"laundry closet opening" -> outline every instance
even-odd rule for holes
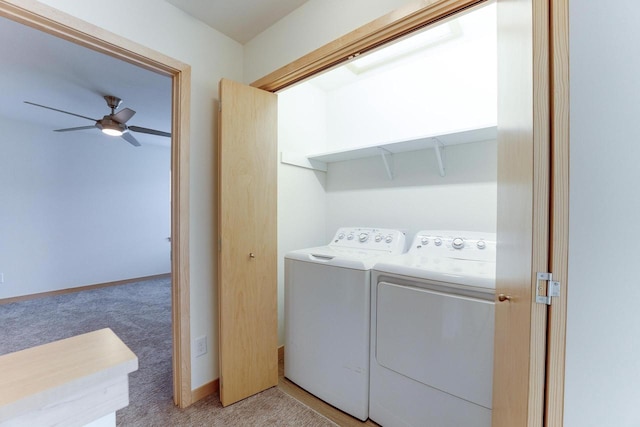
[[[327,244],[338,228],[348,226],[376,227],[402,230],[407,234],[407,245],[418,231],[426,229],[496,232],[497,166],[496,119],[497,105],[497,71],[496,4],[492,2],[437,24],[282,91],[278,95],[278,239],[279,345],[284,343],[284,255],[291,250]]]

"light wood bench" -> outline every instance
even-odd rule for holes
[[[128,374],[138,369],[138,358],[111,330],[107,328],[1,356],[0,357],[0,426],[49,426],[53,425],[76,426],[92,425],[99,426],[115,425],[115,411],[129,405]]]

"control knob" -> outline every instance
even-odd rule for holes
[[[441,246],[442,242],[442,239],[440,238],[436,238],[435,237],[434,242],[436,246]]]
[[[452,244],[453,248],[458,249],[462,249],[464,246],[464,241],[463,239],[458,237],[453,239]]]
[[[376,234],[375,241],[376,242],[381,242],[383,238],[384,237],[380,234],[378,234],[377,236]]]
[[[344,233],[340,233],[338,236],[338,239],[342,240],[343,238],[344,240],[345,235]]]
[[[353,240],[354,236],[353,232],[352,234],[351,232],[347,237],[348,240]]]
[[[479,240],[477,243],[477,248],[481,250],[485,249],[486,247],[486,242],[483,240]]]
[[[421,240],[421,244],[423,245],[427,245],[429,241],[427,237],[422,237]]]
[[[360,242],[366,242],[369,236],[369,234],[367,233],[360,233],[358,237]]]
[[[393,236],[389,235],[388,235],[385,240],[386,243],[391,243],[393,240]]]

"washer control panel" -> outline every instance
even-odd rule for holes
[[[496,251],[496,233],[449,230],[422,230],[416,234],[409,250],[410,253],[419,254],[425,256],[454,258],[461,259],[485,261],[495,261]]]
[[[329,244],[331,246],[353,248],[368,250],[378,250],[388,252],[391,254],[399,254],[404,252],[405,240],[405,234],[399,230],[374,228],[354,227],[345,227],[338,230]]]

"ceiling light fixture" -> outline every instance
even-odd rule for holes
[[[386,65],[425,51],[426,49],[434,47],[462,36],[463,32],[459,21],[452,21],[435,26],[414,34],[397,42],[387,45],[382,49],[374,51],[355,60],[345,65],[356,75]]]
[[[124,133],[118,129],[104,128],[102,130],[103,134],[104,133],[111,136],[120,136]]]
[[[109,118],[109,116],[105,116],[103,119],[97,122],[96,126],[104,133],[111,136],[122,136],[126,129],[125,125]]]

